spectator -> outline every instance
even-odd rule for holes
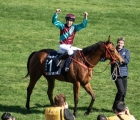
[[[97,120],[107,120],[107,117],[101,114],[97,116]]]
[[[2,114],[4,115],[1,116],[1,120],[15,120],[14,115],[13,117],[10,113],[6,112]]]
[[[56,106],[50,107],[45,109],[45,114],[46,120],[64,120],[62,119],[69,120],[74,120],[74,117],[72,113],[71,114],[68,108],[68,104],[67,104],[65,95],[61,94],[57,94],[59,95],[56,95],[54,99],[55,105]]]
[[[108,117],[108,120],[136,120],[133,115],[130,114],[129,110],[126,106],[124,102],[120,101],[118,102],[116,102],[115,111],[116,115],[111,117]]]

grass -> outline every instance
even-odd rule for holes
[[[55,11],[55,9],[60,8],[62,11],[59,16],[59,21],[65,22],[64,18],[67,13],[74,13],[76,16],[76,23],[80,23],[83,18],[83,12],[86,11],[89,13],[88,20],[88,25],[86,29],[84,29],[76,34],[74,45],[78,47],[82,48],[97,42],[101,40],[106,40],[109,35],[111,35],[111,39],[116,45],[116,39],[121,36],[125,37],[126,41],[126,48],[130,49],[131,57],[131,61],[129,65],[128,90],[127,93],[126,102],[131,112],[137,119],[139,118],[140,96],[139,90],[140,86],[139,82],[140,80],[139,71],[140,61],[139,63],[140,57],[139,55],[140,51],[139,47],[140,45],[140,37],[139,33],[140,29],[140,21],[139,23],[140,15],[140,6],[139,8],[140,0],[119,0],[115,1],[109,0],[104,1],[102,0],[96,0],[92,1],[86,0],[77,1],[79,0],[72,1],[58,0],[60,1],[53,0],[49,1],[41,0],[40,1],[36,0],[1,0],[0,9],[0,42],[1,40],[0,49],[0,94],[0,115],[6,111],[11,112],[17,119],[24,120],[24,119],[29,120],[45,119],[44,114],[44,109],[50,105],[48,99],[46,95],[47,85],[45,78],[41,78],[36,85],[33,91],[31,98],[31,110],[29,111],[25,109],[26,95],[26,89],[28,85],[29,79],[21,79],[26,73],[26,67],[27,59],[29,55],[32,51],[39,50],[45,48],[52,48],[57,50],[58,46],[59,31],[51,22],[51,18]],[[99,114],[104,114],[109,117],[114,114],[110,112],[116,91],[115,85],[110,79],[110,66],[106,71],[100,74],[94,73],[91,82],[94,91],[96,95],[96,100],[93,107],[92,112],[88,117],[83,115],[90,101],[90,97],[82,87],[79,95],[78,116],[77,120],[82,120],[86,119],[91,120],[96,120],[96,116]],[[69,105],[71,112],[73,112],[73,97],[72,84],[56,81],[56,86],[54,92],[54,96],[58,93],[62,93],[66,94]],[[95,70],[96,71],[103,71],[108,62],[103,63],[99,63]]]

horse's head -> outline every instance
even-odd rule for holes
[[[114,45],[110,40],[110,36],[109,36],[107,41],[105,42],[104,43],[105,49],[105,53],[104,58],[106,59],[108,59],[112,62],[110,63],[115,62],[116,62],[116,61],[120,63],[122,63],[124,60],[123,59],[117,51],[115,46]]]

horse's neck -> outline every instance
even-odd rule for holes
[[[99,62],[100,58],[100,53],[98,52],[93,52],[95,53],[90,53],[90,54],[86,56],[87,61],[93,65],[95,65]]]

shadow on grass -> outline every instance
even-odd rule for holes
[[[113,111],[103,108],[99,109],[95,108],[94,109],[93,107],[92,112],[111,112]]]
[[[38,110],[38,108],[44,108],[45,111],[45,109],[46,107],[50,107],[50,105],[41,106],[40,104],[36,104],[36,106],[35,107],[31,107],[30,110],[28,110],[25,108],[23,108],[19,106],[11,106],[1,105],[0,103],[0,111],[3,112],[13,112],[23,114],[30,114],[34,113],[39,114],[41,113],[44,114],[44,111],[41,110]]]
[[[23,114],[30,114],[34,113],[38,114],[42,113],[43,115],[44,113],[45,108],[50,107],[50,105],[43,105],[45,106],[38,104],[37,104],[33,107],[30,108],[30,110],[28,110],[25,108],[23,108],[19,106],[11,106],[1,105],[0,103],[0,111],[3,112],[13,112]],[[111,110],[109,110],[102,108],[100,109],[93,107],[91,111],[92,112],[111,112]],[[78,107],[77,111],[84,111],[85,112],[87,108],[88,107]],[[75,107],[71,107],[70,105],[69,109],[73,110],[74,108]],[[37,110],[41,108],[44,108],[44,110]]]
[[[111,112],[113,111],[103,108],[100,109],[93,107],[91,111],[92,112]],[[77,110],[77,111],[81,110],[79,111],[86,111],[87,109],[87,107],[78,107]],[[72,110],[73,110],[73,107],[68,107]]]

